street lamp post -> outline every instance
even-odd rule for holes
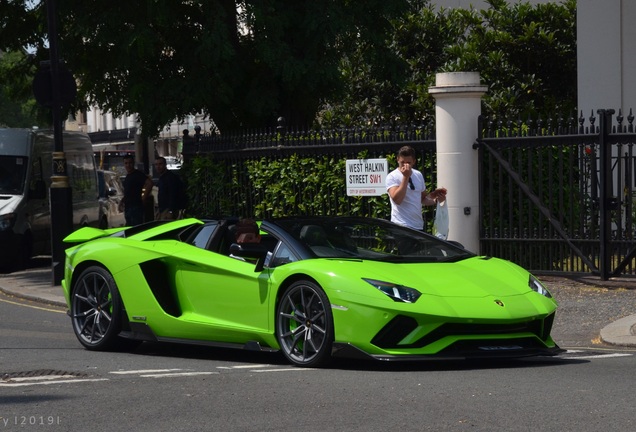
[[[72,193],[68,179],[68,174],[65,155],[63,149],[62,120],[62,102],[60,68],[57,39],[56,6],[55,0],[47,0],[47,16],[50,62],[51,86],[51,102],[54,136],[53,173],[51,178],[50,197],[51,228],[52,270],[53,275],[52,284],[57,286],[63,278],[64,262],[64,255],[63,238],[71,232],[73,227],[72,214]]]

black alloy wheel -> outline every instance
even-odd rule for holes
[[[329,300],[323,290],[313,282],[307,281],[297,281],[288,287],[281,298],[277,309],[276,324],[276,335],[282,350],[287,359],[296,366],[315,367],[326,365],[331,359],[331,353],[334,336],[333,331],[333,318]]]
[[[103,351],[115,348],[120,339],[117,334],[121,331],[123,309],[118,289],[112,276],[104,267],[92,266],[84,270],[73,285],[71,296],[71,314],[73,329],[80,343],[87,349]]]

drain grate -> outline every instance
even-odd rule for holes
[[[84,378],[89,376],[88,374],[79,372],[68,371],[49,369],[39,369],[41,370],[24,371],[18,372],[4,373],[0,374],[0,381],[6,382],[10,382],[15,379],[33,378],[44,377],[63,377]]]

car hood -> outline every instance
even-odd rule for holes
[[[436,263],[387,263],[371,261],[335,261],[330,263],[331,271],[338,275],[338,267],[348,274],[354,274],[360,278],[373,279],[414,288],[423,293],[443,297],[473,297],[478,298],[490,296],[497,296],[501,297],[527,294],[530,290],[528,283],[530,274],[522,268],[510,262],[501,259],[485,257],[473,257],[458,262]]]

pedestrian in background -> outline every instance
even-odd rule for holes
[[[182,181],[177,174],[168,169],[165,157],[157,157],[155,161],[155,170],[159,177],[157,185],[158,189],[157,199],[158,201],[158,206],[155,218],[157,220],[174,220],[180,218],[181,212],[185,207],[185,188]]]
[[[423,205],[434,205],[445,200],[447,192],[445,188],[439,188],[429,193],[426,189],[426,185],[422,173],[414,168],[416,161],[416,152],[411,146],[404,146],[398,150],[397,158],[398,168],[387,175],[386,186],[390,198],[391,208],[391,221],[404,226],[423,231],[424,225],[422,211]]]
[[[124,165],[127,175],[123,180],[124,192],[124,196],[122,200],[119,204],[119,210],[124,212],[125,220],[127,226],[131,226],[138,225],[145,222],[144,215],[144,208],[145,204],[149,199],[153,185],[152,179],[134,166],[134,156],[127,154],[124,158]]]

